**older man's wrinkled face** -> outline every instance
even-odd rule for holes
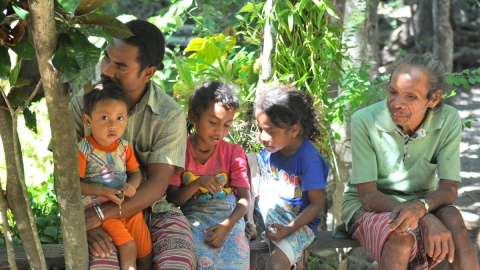
[[[408,65],[401,65],[393,72],[388,89],[387,100],[388,105],[392,119],[397,125],[400,125],[407,134],[411,135],[416,131],[423,121],[426,115],[428,108],[433,108],[440,102],[442,91],[438,90],[429,101],[427,97],[428,91],[428,74],[426,70],[420,67]]]

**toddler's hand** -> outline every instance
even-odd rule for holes
[[[256,239],[257,233],[256,226],[253,222],[249,221],[248,220],[245,224],[245,234],[248,240],[252,240]]]
[[[206,238],[205,238],[204,242],[211,246],[211,247],[216,248],[220,247],[221,244],[227,232],[228,231],[226,226],[221,224],[216,224],[205,230],[206,235],[207,234],[211,233],[211,235]]]
[[[123,192],[124,196],[131,197],[135,195],[136,191],[135,187],[128,183],[125,183],[123,187]]]
[[[222,190],[223,183],[222,182],[218,177],[214,176],[201,176],[198,180],[201,188],[205,188],[212,195]]]
[[[122,193],[120,192],[122,191],[118,190],[109,188],[105,188],[103,194],[103,196],[110,200],[111,201],[117,204],[121,204],[123,202],[124,198],[122,196],[121,198],[117,195]]]

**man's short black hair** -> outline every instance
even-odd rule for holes
[[[148,67],[153,66],[157,68],[157,70],[163,70],[164,66],[163,61],[165,53],[165,39],[161,31],[153,24],[147,21],[137,19],[127,22],[126,24],[134,35],[124,40],[128,44],[136,46],[139,50],[137,60],[139,62],[141,71]]]

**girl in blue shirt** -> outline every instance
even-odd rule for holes
[[[262,236],[270,246],[270,269],[288,269],[300,259],[302,253],[314,239],[320,220],[319,215],[324,206],[325,194],[324,190],[328,173],[328,165],[310,140],[320,135],[316,125],[318,119],[311,96],[291,86],[277,86],[262,92],[257,98],[255,104],[255,113],[258,130],[258,138],[265,148],[258,157],[260,170],[259,191],[259,208],[267,227]]]

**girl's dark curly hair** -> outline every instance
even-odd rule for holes
[[[103,101],[114,100],[123,102],[127,105],[127,109],[129,108],[131,103],[131,99],[123,88],[119,85],[115,83],[111,82],[105,82],[101,83],[95,84],[92,90],[86,94],[85,94],[83,99],[84,105],[84,113],[90,116],[95,107],[96,103]]]
[[[260,93],[257,97],[255,103],[255,110],[264,112],[270,119],[275,126],[282,128],[289,128],[298,123],[301,127],[301,134],[311,140],[314,140],[320,133],[316,125],[320,119],[313,105],[313,98],[308,94],[292,86],[276,86]]]
[[[188,106],[189,110],[189,114],[196,119],[199,119],[201,114],[211,106],[216,103],[220,105],[227,110],[233,109],[235,110],[239,108],[239,100],[233,86],[229,85],[225,83],[213,81],[207,81],[198,86],[192,94],[189,99]],[[193,126],[189,123],[188,128],[190,133],[193,127]]]

